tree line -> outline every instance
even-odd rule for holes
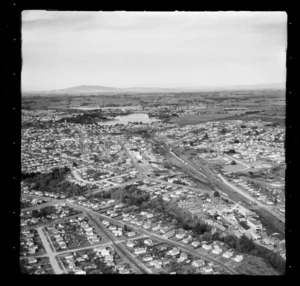
[[[254,241],[248,238],[248,237],[244,235],[239,238],[233,235],[221,236],[220,233],[216,233],[215,238],[216,239],[225,243],[231,247],[232,248],[242,253],[248,254],[261,257],[268,263],[276,270],[280,273],[283,274],[285,271],[285,266],[286,264],[284,259],[277,253],[273,252],[273,251],[268,249],[253,242]]]
[[[22,173],[21,176],[22,179],[25,183],[32,184],[32,189],[44,191],[52,193],[53,192],[60,193],[71,196],[78,195],[87,190],[87,187],[78,186],[70,182],[65,180],[65,176],[70,170],[67,166],[62,168],[55,168],[49,173],[44,174],[38,173]]]

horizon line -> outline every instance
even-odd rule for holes
[[[81,84],[63,88],[44,90],[33,90],[25,89],[23,91],[21,86],[21,93],[38,92],[45,92],[58,91],[79,87],[89,86],[100,87],[118,89],[132,89],[136,88],[145,89],[175,89],[173,90],[180,89],[192,89],[211,88],[209,89],[220,88],[247,87],[251,87],[251,86],[255,87],[264,86],[281,85],[285,86],[286,82],[274,82],[272,83],[263,83],[247,84],[225,85],[204,85],[198,86],[192,85],[184,86],[186,85],[172,87],[171,85],[169,86],[163,86],[163,87],[158,85],[156,86],[148,86],[144,85],[140,86],[120,87],[116,87],[107,85],[95,84]]]

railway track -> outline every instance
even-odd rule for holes
[[[202,165],[202,169],[200,170],[205,173],[206,177],[211,183],[219,188],[225,193],[227,194],[229,198],[235,202],[241,202],[247,207],[254,211],[261,217],[264,222],[265,220],[265,224],[271,226],[271,228],[275,230],[281,234],[284,235],[285,231],[284,229],[285,229],[284,225],[273,215],[267,211],[263,209],[257,207],[253,209],[253,205],[249,204],[249,200],[245,199],[245,197],[241,195],[224,184],[219,180],[211,169],[201,160]],[[189,160],[186,156],[180,156],[183,160],[189,164],[193,165],[194,163]]]

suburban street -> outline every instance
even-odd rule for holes
[[[169,239],[164,238],[161,236],[148,231],[141,227],[137,227],[133,225],[126,223],[127,224],[138,231],[147,235],[152,238],[181,248],[193,255],[195,255],[199,257],[200,258],[205,259],[209,261],[217,263],[223,266],[224,268],[225,269],[231,273],[236,273],[236,271],[223,263],[220,262],[213,257],[203,253],[195,252],[194,248],[189,248],[183,244],[174,241]],[[125,225],[125,223],[121,221],[117,220],[114,219],[108,216],[92,211],[87,208],[71,204],[74,208],[76,208],[80,209],[93,216],[97,217],[104,218],[109,221],[117,225]],[[105,232],[110,239],[114,241],[115,239],[109,234],[107,230]],[[103,231],[105,228],[104,226],[100,226],[101,223],[99,221],[99,226]]]
[[[56,252],[53,252],[49,244],[45,235],[42,230],[43,227],[38,227],[37,230],[44,246],[48,257],[49,257],[50,262],[55,274],[64,274],[60,267],[59,266],[57,261],[55,257],[56,256]]]
[[[131,264],[138,270],[140,274],[147,273],[145,274],[150,274],[152,270],[150,270],[141,263],[124,247],[120,244],[117,244],[115,238],[97,218],[97,216],[88,214],[88,216],[94,223],[94,224],[98,226],[102,233],[104,233],[107,238],[112,242],[114,248],[122,258],[126,260]]]
[[[232,157],[226,154],[224,154],[224,156],[231,160],[232,160],[246,167],[245,168],[245,169],[240,170],[238,171],[243,171],[250,168],[251,166],[248,165],[243,162],[242,161]]]

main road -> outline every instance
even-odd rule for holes
[[[190,248],[180,243],[164,238],[161,236],[146,230],[141,227],[137,227],[133,225],[117,220],[105,215],[96,212],[84,207],[75,205],[68,202],[69,205],[86,212],[90,218],[92,217],[105,219],[117,225],[127,225],[139,232],[142,233],[159,241],[182,248],[183,249],[192,255],[193,255],[211,262],[214,262],[220,265],[229,273],[234,274],[238,274],[238,272],[234,269],[212,257],[207,254],[197,252],[192,248]],[[106,233],[110,240],[114,242],[114,246],[118,245],[117,244],[114,238],[104,226],[96,219],[100,229]],[[129,259],[134,257],[130,253]],[[128,253],[126,249],[127,255]],[[134,265],[136,265],[136,261]],[[143,264],[139,264],[144,266]],[[123,248],[121,251],[122,252]]]
[[[46,251],[47,255],[49,258],[50,262],[55,274],[64,274],[64,273],[59,266],[57,261],[55,257],[56,256],[56,252],[53,252],[51,248],[45,235],[42,230],[43,227],[38,227],[40,228],[37,228],[38,233],[41,239]]]
[[[88,208],[71,203],[66,200],[59,200],[47,198],[55,203],[59,201],[60,203],[64,202],[68,205],[87,214],[94,224],[98,226],[102,233],[106,235],[112,243],[114,247],[119,254],[126,259],[141,273],[151,273],[151,270],[146,267],[145,265],[140,262],[125,248],[121,245],[121,241],[117,241],[112,235],[99,220],[99,218],[106,219],[111,222],[117,225],[128,225],[140,233],[162,242],[179,247],[192,255],[197,256],[208,261],[214,262],[220,265],[225,269],[228,273],[237,274],[236,270],[229,266],[206,254],[195,252],[195,250],[184,245],[178,242],[173,241],[151,232],[146,230],[141,227],[137,227],[127,223],[117,220],[105,215],[96,212]],[[51,264],[56,274],[61,274],[64,272],[60,269],[55,257],[58,253],[52,251],[44,233],[42,231],[42,227],[37,228],[48,255],[50,259]],[[96,245],[93,247],[101,246],[101,245]],[[75,249],[74,251],[79,250]],[[34,197],[34,196],[28,195]]]
[[[152,272],[135,258],[131,253],[120,244],[116,243],[115,239],[113,236],[99,220],[99,217],[98,217],[87,212],[87,215],[89,218],[99,229],[112,243],[114,248],[119,254],[121,256],[137,269],[141,274],[151,274]]]

